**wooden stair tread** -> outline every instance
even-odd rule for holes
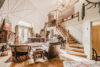
[[[87,56],[83,53],[76,52],[72,51],[68,51],[68,54],[78,56],[86,58]]]
[[[68,44],[79,44],[76,42],[68,42]]]
[[[81,49],[69,47],[68,50],[71,51],[77,52],[84,53],[84,49]]]
[[[81,53],[72,51],[68,51],[68,53],[78,54],[82,55],[86,55],[83,53]]]
[[[60,55],[64,56],[64,57],[72,59],[73,61],[77,61],[80,62],[85,61],[90,62],[90,60],[84,57],[77,56],[73,55],[67,53],[66,50],[60,50],[61,54]]]
[[[68,54],[81,57],[87,58],[87,56],[86,55],[82,55],[70,53],[68,53]]]
[[[85,48],[81,45],[74,44],[73,46],[73,44],[69,44],[69,47],[76,48],[83,49]]]
[[[78,43],[75,41],[68,41],[68,43]]]
[[[68,39],[68,41],[76,41],[73,39]]]
[[[75,39],[72,37],[68,37],[68,39]]]
[[[79,46],[83,47],[83,45],[79,44],[69,44],[72,46]]]
[[[77,42],[74,40],[72,41],[68,41],[71,42]]]
[[[67,58],[64,56],[60,55],[61,57],[62,58],[67,61],[75,61],[69,58]]]

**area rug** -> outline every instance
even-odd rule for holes
[[[71,62],[65,61],[63,62],[64,66],[65,67],[100,67],[100,61],[95,61],[87,62],[85,61],[81,62],[73,61]]]
[[[5,61],[5,63],[14,62],[18,62],[12,59],[14,58],[11,56]],[[31,57],[27,57],[27,60],[32,59]],[[18,61],[21,62],[26,60],[21,60],[23,61]],[[23,55],[22,59],[24,57]],[[19,56],[19,58],[20,58],[20,57]]]
[[[12,62],[12,56],[11,56],[4,62],[7,63]]]

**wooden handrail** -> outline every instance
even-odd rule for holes
[[[58,25],[57,29],[61,32],[64,37],[67,38],[67,42],[70,42],[70,38],[73,38],[71,39],[75,41],[73,42],[79,43],[74,37],[70,35],[69,30],[67,30],[63,27],[60,25]]]

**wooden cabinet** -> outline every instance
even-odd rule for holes
[[[7,42],[7,33],[4,31],[0,31],[0,43],[4,43]]]
[[[36,37],[38,38],[28,38],[28,40],[30,43],[35,42],[45,42],[45,39],[44,38],[40,38]]]
[[[61,43],[59,42],[51,42],[48,50],[48,58],[51,59],[59,55],[60,51]]]
[[[0,31],[0,43],[14,43],[14,36],[15,34],[13,32],[9,31],[2,30],[4,31]]]

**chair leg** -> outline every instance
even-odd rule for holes
[[[34,54],[33,58],[34,56],[34,62],[36,62],[36,58]]]
[[[44,54],[42,52],[42,56],[45,61],[45,59]]]
[[[98,58],[96,56],[96,61],[98,61]]]

